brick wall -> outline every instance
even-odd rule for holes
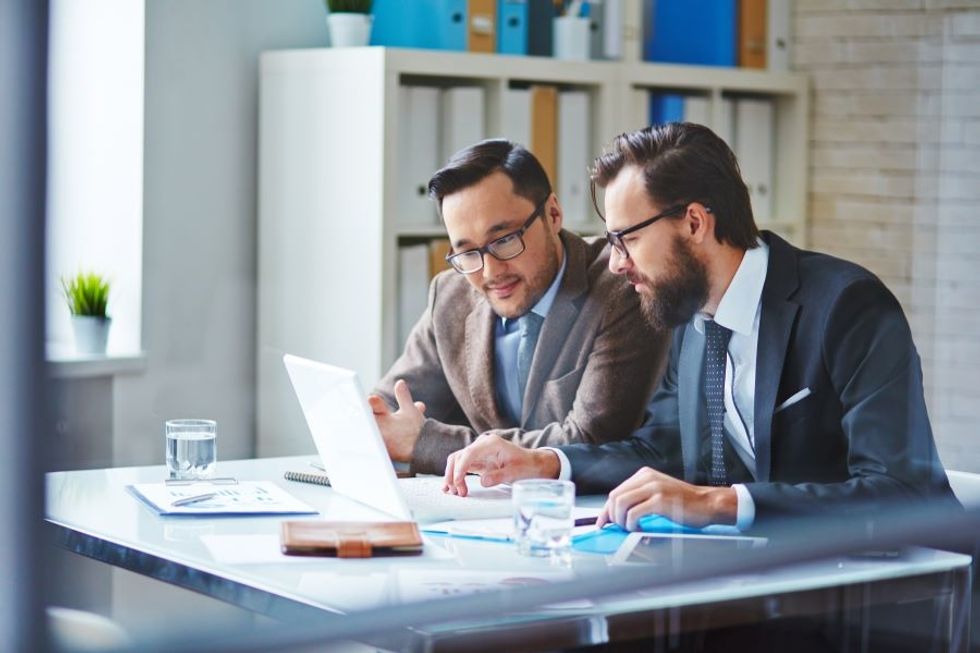
[[[980,473],[980,270],[980,0],[794,0],[793,68],[812,75],[810,197],[810,248],[859,262],[877,273],[900,299],[908,316],[923,363],[928,407],[945,466]]]

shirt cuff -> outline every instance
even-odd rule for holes
[[[549,447],[542,447],[542,449],[548,450],[554,452],[560,460],[560,472],[557,480],[570,480],[572,472],[570,462],[565,454],[560,449]]]
[[[755,507],[753,498],[745,485],[741,484],[735,484],[732,486],[735,491],[737,496],[736,527],[739,531],[746,531],[753,525],[755,517]]]

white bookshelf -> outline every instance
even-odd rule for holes
[[[710,99],[712,121],[719,119],[725,96],[748,96],[774,99],[775,153],[774,220],[763,225],[804,245],[808,98],[806,77],[794,74],[687,66],[613,62],[574,62],[543,58],[379,48],[274,51],[263,53],[260,64],[258,306],[258,454],[264,456],[311,450],[311,443],[280,359],[285,351],[356,369],[367,391],[400,352],[396,334],[398,245],[446,236],[438,223],[405,225],[399,219],[398,179],[400,130],[411,128],[401,119],[400,85],[477,86],[484,88],[486,136],[501,136],[504,89],[542,83],[589,95],[591,151],[596,154],[617,134],[646,124],[637,102],[638,93],[661,89],[702,95]],[[575,229],[584,233],[601,233],[602,225],[595,217]]]

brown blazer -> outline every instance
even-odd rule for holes
[[[426,404],[426,418],[413,453],[412,471],[420,473],[443,473],[448,455],[468,445],[479,435],[490,430],[525,447],[553,446],[574,443],[600,443],[626,438],[642,421],[645,407],[662,374],[671,334],[652,331],[641,315],[637,295],[626,282],[607,270],[609,252],[603,239],[584,239],[562,230],[567,262],[564,278],[542,327],[529,373],[520,424],[513,423],[498,406],[494,378],[494,333],[496,316],[487,300],[454,270],[438,274],[431,283],[427,309],[410,334],[404,352],[374,390],[394,407],[393,385],[398,378],[407,381],[415,399]]]

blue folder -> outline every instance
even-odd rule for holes
[[[600,529],[572,537],[572,547],[579,551],[604,554],[614,554],[626,539],[630,532],[615,524],[611,524]],[[638,522],[639,532],[689,534],[704,532],[701,529],[691,528],[675,522],[663,516],[652,514],[640,518]]]
[[[467,49],[467,0],[373,0],[373,23],[370,44],[383,46],[463,51]]]
[[[722,66],[737,66],[737,39],[738,17],[736,0],[652,0],[653,5],[648,13],[652,24],[647,26],[644,53],[645,60],[662,62]]]
[[[683,95],[676,94],[654,93],[649,93],[649,125],[655,125],[670,122],[680,122],[684,120],[685,106],[685,99]]]
[[[527,31],[528,35],[527,54],[537,56],[553,56],[553,19],[558,15],[555,4],[549,0],[533,0],[528,3],[528,20]]]
[[[498,0],[498,39],[497,48],[498,52],[503,54],[526,55],[528,51],[528,0]]]

